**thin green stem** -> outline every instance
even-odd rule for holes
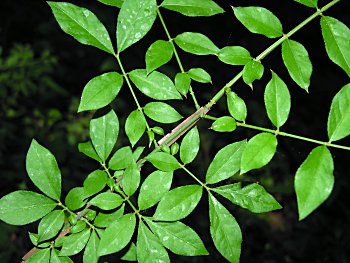
[[[186,168],[184,164],[180,164],[181,169],[182,169],[188,174],[203,187],[208,191],[210,191],[210,188],[207,186],[202,182],[190,171]]]
[[[170,43],[171,43],[174,53],[176,59],[180,69],[182,73],[185,73],[185,71],[181,61],[174,43],[173,44],[173,40],[170,34],[162,16],[160,12],[159,8],[157,8],[157,12],[162,25]],[[197,110],[201,107],[200,106],[197,100],[194,92],[192,87],[190,85],[189,91],[192,98],[194,102],[195,106]]]
[[[143,217],[142,216],[139,212],[139,211],[129,199],[129,197],[122,191],[118,185],[114,184],[113,186],[114,190],[118,192],[125,200],[130,206],[139,217]],[[110,173],[108,167],[103,163],[101,163],[102,166],[106,173],[107,173],[108,177],[113,179],[113,177]]]
[[[79,217],[79,214],[77,214],[72,211],[66,206],[64,205],[61,202],[57,204],[62,207],[64,211],[65,210],[66,211],[77,218],[78,220],[82,220],[85,221],[86,224],[89,225],[90,228],[94,229],[95,227],[94,225],[90,223],[87,219],[83,217]]]
[[[274,134],[281,136],[289,137],[292,138],[300,140],[306,141],[317,144],[324,145],[328,147],[338,148],[341,149],[346,150],[350,150],[350,147],[339,145],[331,143],[313,139],[302,136],[292,134],[284,132],[278,131],[280,130],[275,130],[257,126],[239,122],[236,123],[236,125],[242,127],[257,130]]]

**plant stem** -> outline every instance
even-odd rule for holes
[[[346,150],[350,150],[350,147],[334,144],[327,142],[317,140],[301,136],[288,133],[279,131],[280,130],[275,130],[257,126],[239,122],[236,122],[237,126],[243,127],[247,128],[261,131],[266,132],[272,133],[278,135],[292,138],[300,140],[306,141],[317,144],[324,145],[328,147],[332,147]]]
[[[171,44],[172,45],[174,54],[180,69],[182,73],[185,73],[185,71],[179,56],[172,38],[169,32],[162,16],[158,6],[157,11],[158,15],[164,29],[169,41]],[[192,87],[190,85],[189,90],[190,94],[194,102],[195,106],[197,110],[201,107],[200,106],[197,100]]]
[[[188,174],[203,187],[208,191],[210,190],[209,187],[208,187],[202,182],[190,171],[186,168],[184,164],[180,164],[181,169],[182,169]]]

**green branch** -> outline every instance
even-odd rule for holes
[[[181,61],[174,43],[173,44],[173,40],[169,32],[162,16],[160,12],[159,8],[157,8],[157,12],[160,20],[167,36],[170,43],[171,43],[174,53],[176,59],[180,69],[182,73],[185,73],[185,71]],[[197,110],[201,107],[200,106],[197,100],[194,92],[192,86],[190,86],[189,89],[190,94],[194,102],[195,106]]]

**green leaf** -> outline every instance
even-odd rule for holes
[[[241,163],[241,174],[245,173],[251,170],[260,168],[264,166],[271,161],[276,151],[277,143],[277,139],[275,135],[268,133],[260,133],[255,136],[249,140],[242,154]]]
[[[99,212],[99,214],[97,216],[94,221],[94,226],[102,228],[107,227],[116,220],[122,216],[123,216],[124,212],[124,209],[125,205],[123,204],[119,209],[111,213],[107,213]]]
[[[72,188],[68,193],[65,199],[65,203],[68,207],[68,208],[72,210],[76,210],[82,207],[86,204],[85,195],[85,191],[83,187],[74,187],[76,188]]]
[[[252,60],[245,65],[243,69],[243,79],[246,84],[252,88],[253,88],[252,83],[256,80],[260,80],[263,75],[264,71],[264,66],[259,62]]]
[[[79,220],[80,221],[76,221],[78,222],[70,228],[70,232],[71,234],[76,233],[78,233],[82,231],[86,228],[86,224],[87,225],[85,221]]]
[[[113,222],[110,226],[106,228],[106,230],[102,233],[100,243],[98,249],[98,255],[101,256],[115,253],[119,251],[125,247],[130,241],[135,229],[136,223],[136,219],[134,214],[126,214]]]
[[[145,159],[150,162],[158,169],[166,172],[169,171],[173,171],[180,168],[180,166],[176,158],[169,154],[170,153],[160,152],[156,152],[148,155]]]
[[[109,168],[113,170],[121,170],[127,168],[134,160],[131,148],[128,146],[118,149],[115,153],[114,153],[109,162]]]
[[[218,193],[229,200],[233,203],[252,212],[256,213],[260,213],[269,212],[277,209],[281,209],[282,207],[274,198],[274,197],[267,192],[262,186],[256,183],[254,183],[242,188],[241,189],[240,184],[227,185],[213,189],[214,192]]]
[[[88,175],[84,181],[83,186],[84,184],[84,193],[85,197],[88,197],[93,195],[99,192],[105,188],[108,178],[107,173],[101,170],[96,170]]]
[[[276,73],[272,72],[272,78],[266,87],[264,95],[264,100],[267,114],[272,123],[278,128],[279,128],[287,121],[289,114],[291,106],[291,99],[289,91],[286,85],[280,77]]]
[[[110,210],[118,207],[122,204],[124,200],[123,199],[120,195],[110,192],[103,192],[105,193],[101,193],[89,201],[90,204],[95,206],[101,209],[106,210]]]
[[[174,253],[179,255],[190,256],[194,256],[207,255],[209,254],[204,245],[202,241],[196,232],[192,229],[186,225],[180,222],[154,222],[147,220],[146,222],[150,227],[153,232],[158,236],[161,243],[167,248]]]
[[[119,123],[118,118],[114,111],[112,110],[106,114],[100,117],[91,120],[90,125],[90,133],[91,139],[95,149],[102,161],[105,161],[108,157],[117,141],[118,136],[119,132]]]
[[[206,184],[213,184],[224,180],[232,176],[239,171],[241,162],[242,153],[246,145],[246,140],[245,140],[230,144],[221,149],[215,156],[208,169],[206,175]]]
[[[241,250],[242,234],[239,226],[236,220],[230,213],[213,195],[209,193],[209,205],[210,227],[210,231],[214,244],[217,249],[228,261],[233,262],[239,262]]]
[[[116,7],[121,8],[122,4],[123,4],[124,0],[96,0],[104,4]]]
[[[140,171],[135,161],[134,161],[129,165],[131,166],[127,167],[122,177],[122,186],[124,191],[129,197],[133,195],[135,193],[139,186],[140,182]]]
[[[249,51],[242,47],[238,46],[228,46],[221,49],[218,55],[219,60],[227,64],[234,65],[244,65],[248,63],[248,62],[252,60],[252,58],[249,52]]]
[[[129,76],[131,80],[142,93],[151,98],[158,100],[163,100],[182,99],[180,94],[176,89],[174,84],[169,77],[159,72],[155,71],[148,75],[147,74],[146,70],[138,69],[130,72]]]
[[[84,251],[83,258],[83,262],[86,263],[97,263],[99,258],[97,251],[99,244],[100,241],[95,231],[92,231],[88,242]]]
[[[136,245],[132,242],[128,250],[127,251],[121,259],[125,261],[137,261],[137,250]]]
[[[322,33],[325,44],[326,50],[329,57],[333,62],[339,66],[350,76],[350,48],[349,50],[350,42],[350,30],[345,24],[338,20],[334,18],[326,16],[321,16],[321,25]]]
[[[278,37],[283,36],[282,25],[278,18],[271,12],[263,7],[258,7],[252,6],[250,7],[241,7],[233,8],[236,17],[250,32],[264,35],[269,38],[274,38]]]
[[[146,130],[146,121],[142,113],[138,110],[133,110],[127,118],[126,120],[125,127],[125,132],[132,146],[133,147],[140,139]]]
[[[330,142],[338,140],[344,138],[350,134],[350,84],[346,84],[334,97],[331,106],[328,118],[328,122],[327,127],[328,135]]]
[[[95,110],[103,107],[109,104],[115,99],[119,92],[123,84],[123,77],[119,73],[115,72],[109,72],[96,77],[89,81],[85,87],[82,94],[80,104],[78,110],[78,112],[89,110]]]
[[[203,83],[210,83],[212,82],[210,74],[203,69],[201,68],[193,68],[188,71],[188,76],[192,79],[198,82]]]
[[[56,236],[62,228],[64,221],[65,218],[63,210],[55,210],[46,215],[40,222],[38,228],[38,239],[37,241],[38,243],[52,238]]]
[[[50,263],[74,263],[69,257],[63,256],[58,256],[60,252],[56,249],[52,249],[51,252]],[[37,262],[41,262],[43,261],[39,261]]]
[[[225,11],[213,1],[211,0],[164,0],[161,6],[167,9],[178,12],[184,15],[192,17],[201,16],[211,16],[222,13]]]
[[[145,57],[147,74],[151,73],[154,70],[165,64],[170,61],[173,55],[173,47],[171,43],[167,41],[161,40],[157,40],[149,47],[146,53]]]
[[[33,254],[29,259],[24,262],[28,263],[35,263],[39,262],[46,263],[50,262],[50,249],[48,248],[46,249],[42,249]]]
[[[310,79],[312,72],[312,65],[307,51],[303,45],[295,41],[286,39],[282,44],[282,55],[284,63],[290,75],[295,82],[302,88],[307,91],[310,84]]]
[[[169,124],[169,123],[173,123],[178,121],[182,118],[183,118],[174,108],[167,104],[162,102],[151,102],[147,104],[146,104],[144,108],[144,112],[148,117],[157,122]]]
[[[86,245],[89,239],[90,235],[90,229],[86,229],[82,231],[81,232],[64,237],[62,248],[60,252],[59,256],[68,256],[75,255],[82,251]]]
[[[43,195],[33,192],[20,190],[8,194],[4,196],[0,199],[0,219],[8,224],[15,225],[24,225],[36,221],[44,216],[53,210],[57,206],[56,202],[50,199]]]
[[[187,52],[197,55],[214,55],[219,53],[220,49],[206,36],[200,33],[189,32],[185,32],[176,36],[174,40],[177,45],[182,49]]]
[[[145,148],[144,146],[139,146],[141,147],[137,147],[135,151],[133,153],[133,158],[135,161],[139,160],[139,159]]]
[[[325,201],[329,196],[333,188],[334,182],[333,169],[334,171],[333,160],[331,154],[326,146],[319,146],[313,149],[307,158],[297,170],[294,183],[297,199],[299,215],[299,220],[304,219]]]
[[[196,157],[199,151],[200,145],[200,139],[198,130],[196,126],[190,130],[184,137],[181,143],[180,150],[180,157],[181,161],[185,164],[191,163]]]
[[[175,77],[175,86],[178,91],[183,95],[186,96],[190,88],[191,80],[191,79],[187,73],[178,73]]]
[[[43,193],[52,198],[56,200],[60,200],[61,190],[61,174],[59,169],[55,158],[50,151],[45,148],[38,143],[34,138],[32,141],[26,157],[26,169],[29,176],[31,180]]]
[[[90,45],[98,48],[109,53],[114,54],[114,50],[108,33],[105,27],[93,13],[87,9],[68,3],[64,2],[47,2],[51,8],[54,15],[62,30],[66,33],[72,36],[79,42],[83,44]]]
[[[202,187],[198,185],[188,185],[176,188],[166,193],[160,201],[153,217],[155,220],[168,221],[176,221],[184,218],[190,214],[195,208],[199,202],[201,198],[202,194]]]
[[[142,221],[140,221],[138,230],[137,241],[137,258],[138,262],[150,263],[151,262],[170,262],[168,254],[166,250],[155,235],[152,233]]]
[[[234,92],[231,91],[227,93],[227,103],[229,112],[232,117],[239,121],[243,121],[244,122],[247,116],[247,108],[245,103],[243,99],[242,99]]]
[[[140,210],[144,210],[149,208],[156,204],[169,190],[171,186],[173,177],[173,173],[169,172],[155,171],[148,176],[145,180],[141,186],[140,191],[138,198],[138,205]]]
[[[300,3],[306,6],[314,8],[317,8],[318,0],[293,0]]]
[[[229,116],[225,116],[218,118],[215,120],[210,128],[211,129],[218,132],[231,132],[235,130],[236,128],[236,123],[235,119]]]
[[[118,16],[117,29],[117,40],[118,54],[124,50],[132,45],[137,42],[145,36],[151,28],[157,16],[157,5],[156,0],[129,0],[124,2],[122,6]]]
[[[101,161],[101,160],[97,154],[90,141],[83,143],[79,143],[78,148],[79,152],[80,152],[93,159],[99,162]]]

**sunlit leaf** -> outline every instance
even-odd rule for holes
[[[289,91],[286,85],[280,77],[276,73],[272,72],[272,78],[266,87],[264,95],[264,100],[267,114],[272,123],[278,128],[279,128],[287,121],[289,114],[291,106],[291,100]]]
[[[145,57],[146,65],[146,69],[148,74],[152,72],[154,70],[165,64],[170,61],[173,55],[173,47],[171,43],[167,41],[161,40],[157,40],[149,47],[146,53]]]
[[[173,177],[173,173],[169,172],[155,171],[148,176],[145,180],[141,186],[138,198],[138,203],[139,209],[144,210],[151,207],[157,203],[165,194],[170,189]]]
[[[304,5],[309,7],[316,8],[318,3],[318,0],[293,0],[300,3]]]
[[[215,156],[208,168],[206,176],[206,183],[213,184],[224,180],[232,176],[239,171],[241,163],[241,157],[244,149],[246,145],[246,140],[230,144],[221,149]]]
[[[96,170],[88,175],[84,181],[83,186],[84,184],[84,195],[87,197],[91,196],[103,190],[106,185],[108,177],[106,173],[107,172],[105,172],[101,170]]]
[[[246,64],[243,69],[243,79],[246,84],[252,88],[254,88],[253,87],[252,83],[256,80],[260,80],[263,75],[264,71],[264,67],[261,63],[257,61],[252,60]]]
[[[282,25],[278,18],[274,14],[268,10],[262,7],[250,6],[252,7],[233,7],[234,13],[237,18],[250,32],[264,35],[270,38],[274,38],[282,36],[283,32],[282,29]]]
[[[350,134],[350,84],[343,87],[333,98],[328,118],[328,122],[327,126],[329,141],[335,141],[344,138]]]
[[[94,225],[97,227],[104,228],[102,227],[107,227],[124,214],[124,209],[125,205],[123,204],[118,210],[108,213],[106,210],[106,213],[100,211],[94,221]]]
[[[40,222],[38,228],[38,238],[37,242],[41,242],[52,238],[56,236],[62,228],[64,221],[65,218],[63,210],[55,210],[46,215]]]
[[[140,171],[135,161],[133,161],[126,169],[123,175],[122,176],[122,186],[124,191],[128,196],[132,196],[135,193],[139,186],[140,182]]]
[[[101,108],[107,105],[113,101],[119,92],[123,84],[123,77],[119,73],[115,72],[109,72],[96,77],[90,80],[84,88],[81,98],[80,104],[78,110],[78,112],[89,110],[93,110]]]
[[[199,151],[200,145],[200,139],[198,129],[196,126],[190,130],[184,137],[181,143],[180,150],[180,157],[181,161],[185,164],[191,163],[196,157]]]
[[[180,166],[178,162],[175,157],[174,157],[168,153],[162,152],[156,152],[149,154],[146,158],[146,160],[150,162],[158,169],[164,171],[172,171],[177,169],[181,167]]]
[[[167,124],[176,122],[183,118],[174,108],[167,104],[162,102],[150,102],[144,106],[144,112],[147,116],[155,121],[162,123],[166,123]]]
[[[98,236],[95,231],[92,231],[88,242],[84,251],[83,258],[83,262],[86,263],[97,263],[99,258],[97,252],[97,251],[99,244],[99,240]]]
[[[198,82],[203,83],[211,83],[211,77],[209,73],[203,69],[201,68],[193,68],[188,71],[188,76],[192,79]]]
[[[17,225],[23,225],[28,224],[37,220],[43,217],[50,212],[55,208],[57,204],[51,199],[43,195],[36,193],[28,191],[19,190],[11,193],[4,196],[0,199],[0,219],[8,224]]]
[[[62,30],[68,34],[72,36],[78,41],[83,44],[90,45],[98,48],[109,53],[113,54],[114,50],[112,45],[111,40],[105,27],[93,13],[87,9],[74,5],[70,3],[62,2],[48,2],[57,21]]]
[[[172,190],[165,194],[158,205],[155,213],[153,217],[155,220],[168,221],[176,221],[184,218],[190,214],[195,208],[199,202],[201,198],[202,194],[202,187],[198,185],[188,185],[179,187]]]
[[[234,92],[231,91],[227,93],[227,104],[230,115],[235,119],[239,121],[245,121],[245,120],[247,116],[247,108],[245,103],[243,99],[242,99]]]
[[[303,45],[295,41],[286,39],[282,44],[282,55],[284,63],[287,68],[290,75],[295,82],[302,88],[307,91],[310,84],[310,79],[312,72],[312,65],[307,51]]]
[[[133,110],[127,118],[126,120],[125,127],[125,132],[128,137],[132,147],[138,142],[144,133],[146,129],[146,121],[142,113],[138,110]]]
[[[107,5],[116,7],[120,8],[122,5],[124,1],[125,0],[96,0],[102,3]]]
[[[62,248],[60,252],[59,256],[68,256],[75,255],[82,251],[86,245],[89,239],[90,235],[90,229],[86,229],[82,231],[81,232],[64,237]]]
[[[32,181],[43,193],[52,198],[56,200],[60,200],[61,190],[61,174],[59,169],[55,158],[49,150],[42,146],[34,139],[32,141],[26,157],[26,169],[29,176]]]
[[[248,63],[248,62],[252,60],[252,58],[249,52],[249,51],[242,47],[238,46],[228,46],[221,49],[218,55],[219,60],[227,64],[234,65],[244,65]]]
[[[333,161],[330,151],[324,146],[319,146],[313,149],[307,158],[298,169],[295,176],[295,180],[294,184],[297,197],[299,216],[299,221],[305,218],[324,202],[329,196],[333,188],[334,182],[333,169]]]
[[[128,146],[118,149],[115,153],[114,153],[109,162],[109,168],[113,170],[121,170],[127,168],[134,160],[131,148]]]
[[[129,248],[125,254],[121,258],[122,260],[129,261],[137,261],[137,249],[135,244],[133,243],[132,242]]]
[[[99,162],[101,161],[100,157],[97,154],[90,141],[83,143],[79,143],[78,148],[79,152],[80,152],[93,159]]]
[[[209,205],[210,227],[210,233],[216,248],[228,261],[233,262],[239,262],[241,252],[242,234],[239,226],[234,217],[230,213],[213,195],[209,193]]]
[[[117,141],[118,136],[119,132],[119,123],[118,118],[114,111],[112,110],[106,114],[90,121],[90,134],[93,145],[100,158],[104,161],[107,159]]]
[[[72,210],[76,210],[82,207],[86,204],[87,201],[83,199],[85,199],[85,191],[83,187],[74,187],[76,188],[72,188],[68,193],[65,199],[65,203],[68,207],[68,208]]]
[[[229,200],[233,203],[252,212],[256,213],[260,213],[269,212],[278,209],[282,208],[280,204],[276,201],[274,197],[267,192],[262,186],[256,183],[254,183],[242,188],[241,189],[240,184],[238,184],[221,186],[213,189],[213,191],[218,193],[223,196]]]
[[[277,139],[275,135],[268,133],[260,133],[255,136],[249,140],[242,154],[241,165],[241,174],[245,173],[251,170],[260,168],[264,166],[271,161],[276,151],[277,143]]]
[[[121,8],[118,16],[117,29],[117,40],[118,54],[124,50],[132,45],[137,42],[145,36],[151,28],[156,18],[157,14],[157,5],[156,0],[129,0],[125,1]]]
[[[29,259],[24,262],[28,263],[32,263],[43,262],[48,263],[50,260],[50,249],[46,248],[48,249],[43,249],[38,251],[32,255]]]
[[[213,55],[218,54],[220,50],[208,37],[204,35],[199,33],[190,32],[186,32],[177,36],[174,40],[177,45],[182,49],[187,52],[198,55]]]
[[[211,0],[164,0],[160,6],[170,10],[178,12],[184,15],[193,17],[200,16],[210,16],[222,13],[225,11],[213,1]]]
[[[116,208],[122,204],[124,200],[123,199],[121,196],[115,193],[109,192],[104,192],[99,194],[89,201],[90,204],[95,206],[101,209],[106,210],[110,210]]]
[[[326,16],[321,16],[321,25],[322,33],[325,44],[326,50],[329,57],[333,62],[339,66],[350,76],[350,48],[349,50],[350,42],[350,30],[345,24],[338,20],[334,18]]]
[[[146,70],[138,69],[130,72],[129,74],[130,78],[139,90],[147,96],[154,99],[159,100],[164,100],[181,99],[181,95],[179,93],[176,89],[174,84],[169,77],[160,72],[154,71],[150,74],[148,76]]]
[[[98,255],[101,256],[115,253],[119,251],[125,247],[129,243],[132,236],[134,232],[136,224],[136,220],[135,215],[131,214],[126,214],[113,222],[110,226],[106,228],[106,230],[102,233],[100,243],[98,249]]]
[[[191,79],[187,73],[178,73],[175,77],[175,86],[178,91],[183,95],[186,96],[190,88],[191,80]]]
[[[215,120],[210,128],[215,131],[220,132],[231,132],[235,130],[236,128],[236,123],[235,119],[229,116],[224,116]]]

